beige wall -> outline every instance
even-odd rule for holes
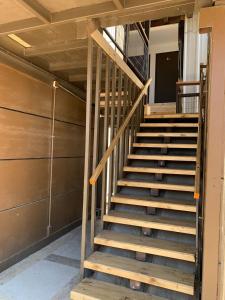
[[[221,288],[221,276],[222,274],[221,265],[224,269],[224,261],[221,261],[220,248],[224,240],[224,234],[221,230],[225,220],[221,218],[221,214],[224,210],[223,192],[224,188],[224,163],[225,149],[224,145],[225,141],[225,99],[224,95],[225,89],[225,6],[221,6],[202,9],[200,15],[200,30],[203,32],[207,31],[211,32],[211,49],[210,66],[208,115],[207,142],[206,169],[206,187],[205,204],[204,227],[204,244],[203,267],[203,283],[202,300],[215,300],[224,298],[219,296]]]
[[[53,99],[52,87],[42,82],[3,64],[0,64],[0,194],[0,226],[1,230],[0,239],[0,264],[39,241],[47,237],[49,227],[51,234],[81,218],[83,177],[85,118],[85,103],[78,98],[60,88],[56,88],[56,97],[55,114],[53,119]],[[55,127],[53,149],[53,155],[51,158],[51,135],[54,118]],[[51,160],[52,162],[52,186],[50,186]],[[50,208],[50,188],[52,197]]]

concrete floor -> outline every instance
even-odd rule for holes
[[[30,256],[0,274],[0,300],[68,300],[70,299],[69,295],[72,288],[79,281],[80,255],[81,226],[72,231]]]

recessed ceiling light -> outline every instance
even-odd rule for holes
[[[9,34],[8,37],[10,38],[21,45],[26,48],[30,48],[32,46],[26,42],[22,39],[16,35],[14,34]]]

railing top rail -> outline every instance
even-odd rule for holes
[[[149,87],[152,81],[152,79],[150,78],[143,87],[141,91],[134,104],[130,110],[126,118],[123,123],[118,130],[117,134],[116,135],[113,139],[110,145],[104,154],[101,160],[96,168],[93,173],[90,179],[90,184],[94,185],[96,182],[99,176],[103,170],[105,165],[106,164],[108,159],[112,153],[119,140],[126,128],[128,124],[140,102],[143,96],[146,94]]]
[[[101,48],[111,59],[113,61],[114,61],[117,66],[130,78],[132,82],[134,82],[136,86],[140,89],[143,89],[144,85],[141,81],[131,69],[123,60],[118,54],[109,44],[105,39],[98,29],[96,29],[90,34],[93,39]]]

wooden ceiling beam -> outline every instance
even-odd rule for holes
[[[0,25],[0,35],[28,31],[43,28],[47,28],[52,25],[63,23],[76,22],[80,22],[88,19],[99,18],[102,24],[107,23],[105,24],[115,25],[119,24],[118,20],[122,22],[121,24],[150,19],[153,16],[153,19],[165,17],[165,12],[159,13],[159,10],[167,9],[167,11],[171,11],[170,16],[174,15],[174,8],[176,5],[176,15],[183,13],[184,14],[185,5],[188,6],[188,13],[190,13],[190,7],[191,3],[194,3],[194,0],[184,0],[180,11],[179,12],[180,0],[126,0],[122,9],[118,9],[113,2],[106,2],[97,4],[93,4],[88,6],[75,8],[58,12],[52,13],[50,17],[51,23],[47,23],[43,24],[39,19],[34,22],[35,20],[14,22]],[[112,0],[118,2],[120,2],[123,6],[123,0]],[[31,2],[27,0],[18,0],[28,3]],[[50,19],[44,15],[45,21]],[[154,15],[156,11],[156,18]],[[120,4],[116,3],[120,6]],[[193,13],[193,6],[192,11]]]
[[[123,0],[113,0],[113,2],[116,8],[119,9],[119,10],[124,8],[125,4]]]
[[[62,62],[50,63],[49,65],[49,69],[51,72],[60,71],[68,70],[77,69],[87,68],[87,60],[79,60],[81,61],[76,60],[75,61],[67,62]]]
[[[81,39],[79,40],[75,40],[67,41],[60,43],[54,43],[47,45],[45,45],[37,46],[25,49],[25,55],[26,57],[30,57],[39,56],[47,54],[55,53],[72,50],[84,49],[87,48],[87,39]]]
[[[17,0],[18,3],[28,11],[31,13],[41,21],[45,24],[47,24],[51,22],[51,16],[49,11],[45,8],[38,2],[35,0]]]

